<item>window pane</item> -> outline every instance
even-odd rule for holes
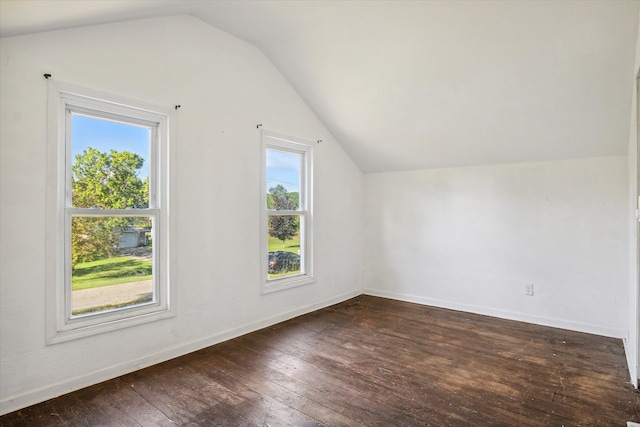
[[[272,149],[266,149],[266,190],[267,194],[266,201],[267,209],[284,210],[298,210],[300,206],[301,171],[302,155],[295,153],[280,151]]]
[[[71,120],[72,160],[72,206],[79,208],[123,209],[128,208],[148,208],[149,202],[150,128],[121,123],[72,113]]]
[[[268,279],[274,279],[287,276],[301,274],[301,247],[300,245],[301,215],[268,215],[268,232],[269,236],[268,243]]]
[[[72,218],[71,242],[72,250],[72,314],[77,315],[127,307],[154,301],[153,290],[153,266],[152,217],[87,217],[77,216]]]

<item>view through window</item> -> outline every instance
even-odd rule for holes
[[[268,276],[270,280],[283,277],[300,274],[304,265],[300,260],[304,255],[301,245],[301,233],[304,216],[300,211],[301,168],[303,159],[302,154],[272,149],[267,149],[266,207],[269,212],[268,217]]]
[[[67,171],[71,192],[67,191],[67,204],[70,215],[70,252],[66,262],[70,262],[71,317],[97,313],[149,303],[155,301],[154,270],[154,229],[155,215],[149,213],[152,186],[150,176],[153,169],[151,143],[155,130],[153,125],[145,125],[67,110],[67,134],[71,136],[70,170]]]
[[[312,145],[306,142],[263,131],[263,204],[264,208],[262,222],[263,228],[262,245],[264,252],[263,292],[269,292],[313,282],[312,271],[312,234],[311,197]]]

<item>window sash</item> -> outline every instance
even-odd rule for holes
[[[305,210],[280,210],[266,209],[267,215],[296,215],[305,214],[308,212]]]
[[[158,266],[158,260],[160,251],[161,241],[159,234],[161,227],[160,210],[147,210],[146,214],[127,212],[123,215],[90,212],[86,214],[79,212],[72,213],[69,208],[65,217],[65,251],[68,251],[65,257],[65,276],[67,281],[65,285],[65,318],[68,325],[80,322],[93,324],[103,322],[103,318],[122,312],[127,315],[134,311],[146,310],[142,307],[148,307],[147,310],[156,310],[162,300],[161,277],[161,270]],[[72,222],[73,218],[102,218],[122,217],[138,217],[151,218],[152,223],[151,232],[151,238],[153,243],[152,254],[152,298],[150,302],[94,312],[85,314],[74,315],[72,300],[73,293],[72,282],[71,259]],[[72,209],[76,211],[93,211],[90,209]],[[90,319],[96,318],[95,322]]]
[[[300,261],[300,272],[296,274],[293,274],[280,277],[269,278],[267,273],[267,286],[271,286],[279,281],[285,281],[289,279],[308,275],[307,274],[308,269],[307,252],[308,248],[306,240],[306,231],[307,215],[305,211],[292,211],[270,210],[267,216],[267,223],[270,216],[296,216],[300,217],[300,226],[299,230],[300,236],[300,247],[299,251]],[[266,232],[268,236],[268,227]],[[267,256],[269,252],[267,249]]]
[[[126,116],[121,113],[116,113],[66,104],[65,109],[65,199],[64,205],[68,208],[73,208],[72,198],[73,194],[72,183],[72,170],[73,160],[72,151],[73,147],[72,134],[72,118],[74,114],[82,115],[88,117],[130,125],[148,128],[151,132],[149,144],[149,163],[148,167],[149,179],[149,208],[161,208],[160,202],[161,202],[158,170],[159,158],[158,153],[161,142],[160,135],[161,122],[133,116]]]
[[[156,215],[160,215],[162,209],[156,209],[149,208],[141,209],[111,209],[89,208],[74,208],[68,207],[64,210],[72,215],[92,217],[105,216],[138,217]]]

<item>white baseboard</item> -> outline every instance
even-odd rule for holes
[[[0,400],[0,416],[8,413],[86,387],[142,369],[219,343],[293,318],[352,298],[362,294],[361,290],[354,290],[328,299],[304,306],[235,328],[220,332],[205,338],[173,346],[122,364],[111,366],[92,373],[75,377],[16,395],[6,397]]]
[[[362,292],[367,295],[376,296],[448,309],[473,313],[510,320],[517,321],[586,333],[615,338],[625,339],[627,336],[627,331],[621,329],[609,328],[586,323],[569,321],[561,319],[541,317],[487,307],[471,305],[412,295],[373,289],[366,289]]]

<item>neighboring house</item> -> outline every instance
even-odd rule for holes
[[[150,229],[144,228],[133,227],[124,231],[119,243],[119,248],[131,248],[148,245],[147,233],[150,232]]]

